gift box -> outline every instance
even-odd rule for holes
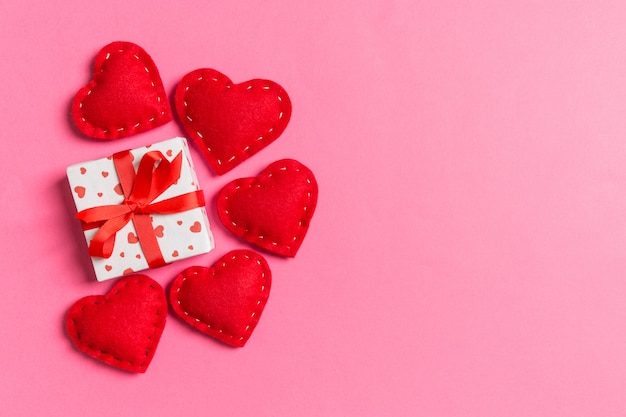
[[[67,175],[77,210],[76,216],[82,225],[97,280],[102,281],[145,269],[158,267],[182,259],[209,252],[215,247],[205,207],[204,196],[197,180],[186,139],[174,138],[162,142],[131,150],[119,152],[111,156],[70,166],[67,170]]]

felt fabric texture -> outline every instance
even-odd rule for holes
[[[318,193],[318,185],[311,170],[296,160],[284,159],[272,163],[256,177],[237,179],[227,184],[219,193],[217,199],[217,210],[219,218],[226,228],[236,235],[253,244],[270,252],[287,257],[294,257],[299,249],[306,234],[317,203]]]
[[[153,357],[165,325],[167,310],[167,301],[163,288],[155,281],[144,275],[133,275],[119,280],[105,296],[87,296],[78,301],[69,309],[66,320],[67,333],[76,347],[87,354],[109,365],[132,372],[141,373],[145,372]]]
[[[170,288],[169,296],[172,309],[182,320],[196,329],[229,345],[243,348],[256,326],[269,296],[271,284],[271,272],[267,263],[261,255],[249,250],[234,250],[223,256],[210,268],[198,266],[187,268],[175,278]]]
[[[213,69],[197,69],[184,76],[176,89],[175,98],[175,106],[180,122],[187,133],[195,142],[214,171],[220,175],[227,172],[277,139],[285,129],[291,116],[291,102],[285,90],[275,82],[261,79],[255,79],[234,85],[228,77]]]
[[[87,136],[100,139],[118,139],[149,130],[171,121],[172,117],[169,105],[158,70],[151,57],[138,45],[128,42],[117,41],[110,44],[101,49],[95,59],[93,79],[75,95],[72,105],[72,118],[78,129]]]

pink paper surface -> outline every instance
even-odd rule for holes
[[[188,416],[623,416],[626,412],[626,88],[626,3],[619,1],[422,1],[172,2],[168,1],[38,2],[27,0],[3,4],[0,16],[1,121],[3,129],[0,259],[4,268],[0,317],[0,401],[3,416],[109,416],[113,415]],[[213,67],[237,82],[263,77],[281,83],[293,101],[293,116],[284,134],[266,149],[223,176],[214,176],[195,147],[190,150],[207,197],[216,250],[148,273],[165,287],[183,269],[194,264],[208,266],[231,249],[251,247],[228,233],[216,218],[213,195],[230,180],[255,175],[276,159],[295,158],[312,169],[320,185],[320,199],[308,234],[295,260],[264,254],[273,272],[272,294],[257,328],[244,349],[229,348],[192,329],[170,314],[157,352],[146,375],[133,375],[104,365],[75,350],[64,332],[65,311],[81,296],[106,293],[113,284],[95,282],[65,177],[66,166],[183,134],[176,122],[130,138],[107,142],[85,139],[69,124],[71,97],[90,80],[94,56],[103,45],[115,40],[133,41],[148,51],[158,67],[170,99],[178,81],[190,70]]]

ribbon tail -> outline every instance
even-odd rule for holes
[[[127,212],[125,215],[113,218],[105,222],[96,233],[90,242],[89,247],[89,252],[90,256],[94,257],[109,258],[112,254],[115,242],[116,233],[126,225],[130,221],[133,216],[133,213]]]

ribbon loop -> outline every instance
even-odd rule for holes
[[[78,212],[76,216],[82,223],[84,229],[99,228],[89,244],[89,254],[94,257],[109,258],[113,252],[116,234],[127,224],[132,221],[136,229],[139,242],[150,267],[154,268],[165,264],[154,231],[150,214],[170,214],[205,206],[203,191],[198,190],[153,203],[155,199],[180,179],[182,163],[182,151],[170,162],[158,151],[147,152],[142,158],[135,174],[130,151],[123,151],[113,155],[113,160],[124,196],[123,202],[118,205],[108,205],[92,207]]]

